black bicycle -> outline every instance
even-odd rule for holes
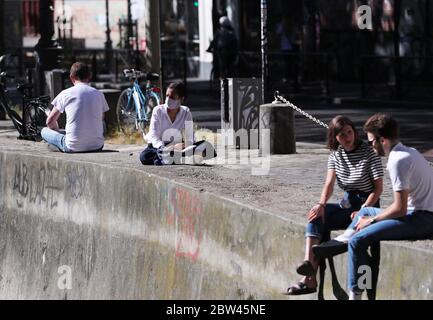
[[[19,134],[19,139],[37,141],[41,141],[41,130],[46,124],[48,107],[50,100],[50,96],[31,97],[31,93],[33,88],[33,84],[26,83],[17,85],[17,90],[23,95],[22,114],[22,118],[17,112],[11,108],[10,99],[8,98],[6,84],[7,79],[11,79],[15,78],[0,69],[0,103],[5,112],[11,120],[15,128]],[[4,56],[0,56],[0,65],[1,67]]]

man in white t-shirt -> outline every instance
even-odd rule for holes
[[[376,114],[369,119],[364,126],[364,130],[367,134],[369,143],[380,156],[389,156],[387,165],[394,193],[394,201],[387,209],[367,208],[362,209],[354,220],[354,227],[356,231],[349,241],[348,246],[349,260],[348,268],[350,299],[355,300],[360,300],[364,288],[359,283],[360,278],[365,276],[365,266],[369,266],[370,257],[366,251],[371,244],[384,240],[419,240],[431,238],[433,234],[433,170],[426,160],[417,150],[405,146],[399,142],[399,130],[397,122],[387,114]]]
[[[101,92],[89,85],[91,77],[91,73],[87,65],[76,61],[71,67],[70,74],[70,78],[74,86],[62,91],[52,102],[53,107],[47,119],[46,123],[48,128],[43,128],[41,134],[42,138],[48,143],[57,147],[60,151],[69,153],[78,152],[101,151],[104,145],[103,124],[104,112],[108,111],[109,108],[104,96]],[[65,134],[60,133],[57,121],[63,112],[66,112],[66,121]]]

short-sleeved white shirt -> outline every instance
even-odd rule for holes
[[[160,148],[169,142],[174,143],[181,143],[183,137],[187,146],[194,143],[193,124],[192,115],[188,107],[182,106],[177,114],[174,122],[172,122],[167,112],[167,105],[159,105],[153,109],[149,131],[146,137],[147,142],[152,144],[154,148]]]
[[[387,166],[389,172],[393,190],[396,192],[404,190],[409,190],[408,203],[408,210],[415,210],[413,211],[423,210],[433,212],[433,168],[429,165],[427,161],[416,149],[405,146],[399,142],[392,150],[390,153]]]
[[[79,82],[72,87],[62,91],[52,102],[53,106],[62,113],[66,111],[66,133],[65,142],[68,149],[75,152],[96,150],[104,146],[103,125],[103,113],[110,110],[104,96],[101,92],[87,84]]]

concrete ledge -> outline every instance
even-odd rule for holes
[[[7,299],[287,299],[281,293],[291,281],[299,280],[293,269],[301,259],[304,246],[304,222],[294,219],[182,183],[143,170],[117,164],[98,163],[98,160],[86,161],[60,155],[11,151],[3,148],[0,153],[0,298]],[[433,299],[433,278],[430,266],[433,262],[433,251],[427,247],[417,248],[413,242],[382,244],[382,259],[378,293],[378,299]],[[57,285],[60,276],[57,269],[62,266],[69,266],[72,272],[72,290],[60,290]],[[346,287],[346,255],[337,258],[336,265],[342,287]],[[332,298],[330,283],[326,282],[325,297]],[[316,294],[298,298],[316,299]],[[185,170],[179,165],[176,170]]]

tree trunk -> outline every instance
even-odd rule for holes
[[[159,85],[162,90],[162,82],[161,54],[160,31],[160,5],[159,0],[145,0],[146,8],[145,20],[146,32],[145,39],[146,37],[146,67],[147,71],[154,72],[158,73],[160,76]]]
[[[53,43],[52,38],[54,35],[54,12],[52,9],[54,6],[54,0],[40,0],[39,29],[40,38],[36,47],[41,49],[50,47]]]

